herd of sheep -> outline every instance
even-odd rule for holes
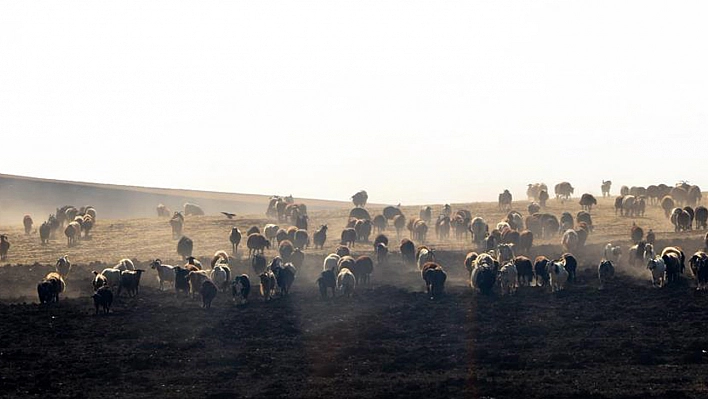
[[[421,207],[417,217],[406,218],[399,206],[388,206],[372,217],[366,208],[368,194],[362,190],[351,197],[354,206],[340,235],[339,245],[323,259],[323,267],[316,281],[322,299],[336,294],[351,297],[359,287],[368,285],[375,266],[389,265],[389,239],[385,233],[390,224],[394,227],[402,264],[419,272],[430,297],[434,300],[443,294],[447,276],[432,247],[426,245],[428,232],[432,229],[440,242],[450,239],[467,240],[476,248],[465,257],[464,266],[469,274],[469,287],[486,295],[497,291],[502,295],[514,294],[520,286],[550,287],[551,292],[563,290],[565,285],[574,281],[578,262],[574,254],[582,254],[585,242],[594,229],[591,212],[597,200],[587,192],[578,199],[582,210],[575,215],[565,211],[559,218],[545,210],[549,190],[543,182],[528,185],[528,216],[512,209],[512,195],[507,189],[499,195],[499,209],[507,212],[504,219],[492,226],[483,218],[463,209],[453,210],[450,205],[444,205],[436,219],[430,206]],[[320,225],[311,235],[308,230],[307,206],[289,197],[274,196],[269,202],[266,213],[274,221],[262,227],[253,226],[245,234],[249,261],[264,300],[268,301],[275,296],[287,297],[308,248],[323,249],[327,241],[328,225]],[[168,218],[177,249],[185,263],[181,265],[167,265],[157,258],[148,264],[156,272],[161,292],[171,286],[177,293],[202,298],[202,307],[209,308],[218,293],[228,293],[238,305],[248,302],[252,283],[248,274],[232,275],[229,255],[224,251],[217,251],[205,268],[193,255],[193,241],[183,234],[185,216],[205,214],[197,204],[185,204],[184,212],[172,212],[160,203],[157,209],[159,216]],[[708,229],[708,209],[700,205],[700,188],[682,183],[675,186],[623,187],[615,202],[615,212],[624,217],[642,216],[647,205],[660,205],[677,230]],[[687,256],[680,247],[670,246],[656,254],[654,232],[650,229],[646,236],[640,227],[633,223],[630,234],[634,245],[628,249],[628,265],[645,267],[653,285],[660,287],[674,282],[684,273]],[[138,296],[141,276],[147,270],[137,269],[131,259],[123,259],[112,267],[93,272],[94,302],[96,313],[109,311],[115,295]],[[66,224],[64,231],[70,248],[82,235],[85,240],[96,221],[96,210],[89,206],[78,208],[68,206],[57,209],[40,228],[42,244]],[[57,302],[66,288],[64,279],[71,271],[71,263],[65,255],[56,262],[55,268],[37,287],[40,303]],[[606,287],[622,257],[621,247],[608,242],[596,271],[601,290]],[[528,258],[534,237],[559,237],[564,253],[556,259],[543,256]],[[699,290],[708,286],[708,254],[701,249],[687,259]],[[554,187],[558,201],[568,201],[574,190],[571,184],[563,181]],[[373,244],[373,256],[353,256],[351,249],[360,243]],[[234,255],[244,235],[234,226],[228,235]],[[0,235],[0,258],[6,258],[10,245],[6,235]],[[611,181],[602,181],[602,196],[610,196]],[[25,234],[30,234],[32,227],[31,217],[24,216]],[[265,250],[276,246],[278,254],[268,261]],[[410,238],[401,237],[407,228]]]

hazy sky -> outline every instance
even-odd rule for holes
[[[38,177],[124,184],[298,196],[345,200],[359,189],[367,189],[371,202],[412,204],[494,200],[505,187],[521,199],[528,182],[569,180],[581,191],[598,192],[601,179],[611,179],[618,186],[687,180],[706,187],[706,132],[708,125],[708,2],[630,1],[332,1],[139,1],[130,2],[0,1],[0,172]]]

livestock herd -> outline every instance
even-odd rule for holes
[[[433,248],[426,244],[430,224],[440,242],[453,238],[469,242],[476,248],[465,256],[464,266],[469,276],[469,287],[483,294],[513,294],[522,286],[549,287],[551,292],[563,290],[567,284],[574,282],[578,263],[577,254],[583,254],[586,240],[594,229],[591,211],[598,201],[588,192],[579,197],[580,211],[574,215],[565,211],[558,217],[545,211],[548,199],[548,187],[542,183],[528,184],[527,195],[530,201],[526,217],[512,209],[512,195],[508,189],[499,194],[499,209],[506,212],[506,217],[490,229],[490,225],[484,218],[464,209],[453,210],[449,204],[444,205],[434,220],[432,206],[421,207],[416,217],[406,218],[400,206],[388,206],[372,217],[367,208],[368,194],[362,190],[351,197],[354,206],[340,235],[339,245],[323,259],[323,268],[316,281],[323,300],[339,292],[344,296],[352,296],[359,288],[368,286],[375,267],[390,265],[389,238],[385,233],[391,224],[400,243],[397,247],[403,266],[420,273],[429,296],[434,299],[443,295],[447,275]],[[323,224],[309,235],[307,205],[295,202],[292,196],[273,196],[269,202],[266,213],[274,222],[252,227],[245,234],[249,262],[260,287],[260,294],[266,302],[276,296],[286,297],[305,259],[307,248],[323,249],[327,243],[328,225]],[[149,268],[155,270],[161,292],[171,286],[177,293],[202,298],[202,307],[209,308],[218,293],[229,293],[236,303],[243,304],[248,301],[252,283],[248,274],[232,275],[233,258],[223,250],[217,251],[205,268],[193,255],[193,241],[182,234],[186,216],[203,215],[203,210],[197,204],[184,204],[184,211],[171,213],[162,203],[157,208],[158,216],[168,218],[173,238],[177,240],[177,253],[185,260],[183,265],[167,265],[158,258],[149,262]],[[701,197],[700,188],[681,183],[675,186],[623,187],[615,201],[615,213],[623,217],[642,217],[648,205],[659,205],[678,231],[696,229],[708,229],[708,209],[700,205]],[[633,222],[630,235],[634,244],[628,251],[628,266],[644,266],[653,285],[659,287],[676,282],[685,271],[686,255],[680,247],[670,246],[656,254],[654,232],[650,229],[645,238],[643,230]],[[141,276],[146,270],[136,268],[134,262],[126,258],[109,268],[93,272],[94,302],[96,313],[109,311],[114,297],[124,292],[130,297],[138,295]],[[39,228],[43,245],[66,223],[64,230],[68,246],[72,247],[80,239],[88,239],[96,220],[96,210],[90,206],[78,208],[67,206],[58,209]],[[57,261],[55,267],[37,286],[40,303],[57,302],[66,288],[65,279],[71,269],[71,263],[65,255]],[[609,242],[604,248],[597,270],[601,290],[605,288],[620,264],[623,252],[620,246]],[[532,260],[529,256],[535,237],[550,238],[559,237],[564,253],[558,257],[537,256]],[[687,259],[699,290],[708,287],[708,256],[703,249]],[[568,201],[575,190],[569,182],[555,185],[555,194],[558,201]],[[236,226],[228,234],[234,257],[244,235]],[[362,243],[373,246],[373,256],[354,256],[351,249]],[[7,235],[0,235],[0,257],[5,260],[10,246]],[[27,214],[23,220],[26,235],[32,232],[32,218]],[[603,197],[610,195],[611,181],[603,181],[601,187]],[[268,261],[264,250],[277,247],[278,254]],[[407,228],[410,238],[402,237]]]

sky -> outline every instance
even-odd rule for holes
[[[110,2],[3,1],[0,10],[0,173],[90,182],[346,200],[358,190],[366,189],[371,203],[411,204],[492,201],[506,188],[522,199],[527,183],[571,181],[577,192],[600,193],[600,181],[610,179],[616,187],[687,181],[707,187],[705,142],[708,118],[708,2],[605,1],[140,1]]]

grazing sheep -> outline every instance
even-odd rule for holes
[[[444,286],[447,276],[443,269],[439,264],[432,262],[426,262],[421,269],[421,275],[426,285],[427,294],[430,296],[430,299],[438,299],[444,292]]]
[[[248,235],[247,242],[247,246],[249,249],[249,258],[257,253],[263,254],[265,249],[270,247],[270,241],[266,237],[259,233],[255,233]]]
[[[347,267],[338,272],[337,279],[337,289],[342,292],[344,296],[351,297],[356,287],[356,279],[354,275]]]
[[[361,208],[365,207],[368,200],[368,195],[366,191],[365,190],[361,190],[355,194],[351,197],[352,201],[356,208],[357,207],[361,207]]]
[[[548,263],[548,271],[550,279],[551,292],[555,292],[563,290],[566,282],[568,280],[569,274],[568,272],[560,261],[552,261]]]
[[[355,229],[353,228],[346,228],[342,231],[341,236],[341,244],[344,245],[352,247],[354,246],[357,239],[357,234]]]
[[[232,297],[235,302],[240,305],[245,304],[247,300],[251,290],[251,284],[248,275],[242,273],[242,275],[235,277],[231,284]]]
[[[113,301],[113,294],[110,288],[106,286],[102,286],[96,290],[92,297],[94,302],[95,310],[97,316],[99,313],[99,309],[102,307],[104,314],[108,314]]]
[[[188,258],[188,257],[192,256],[193,246],[193,241],[189,238],[183,235],[179,240],[177,244],[177,253],[184,259]]]
[[[412,241],[407,239],[403,239],[400,244],[399,248],[401,255],[403,264],[405,265],[416,264],[416,249],[415,245]]]
[[[597,205],[597,201],[595,197],[592,195],[588,193],[583,193],[579,202],[583,210],[590,212],[592,208],[592,206]]]
[[[347,246],[341,245],[340,245],[336,248],[335,253],[340,257],[352,255],[350,250]]]
[[[63,278],[68,276],[68,275],[71,270],[72,265],[68,258],[68,255],[65,255],[57,260],[55,267],[56,272],[60,274]]]
[[[598,267],[598,277],[600,284],[599,289],[602,290],[604,289],[606,284],[613,278],[615,270],[613,263],[609,260],[602,260]]]
[[[38,284],[37,288],[40,304],[46,304],[54,302],[59,302],[59,294],[65,291],[66,285],[62,277],[57,272],[49,272],[42,281]]]
[[[329,269],[322,271],[317,281],[320,293],[322,299],[327,299],[328,295],[328,290],[331,289],[333,298],[335,296],[335,292],[337,281],[333,270]]]
[[[252,259],[252,267],[256,275],[259,275],[263,273],[266,269],[267,265],[267,261],[265,257],[263,255],[259,254],[255,254]]]
[[[137,269],[135,270],[127,270],[121,271],[120,283],[118,286],[117,296],[120,296],[122,290],[125,289],[130,297],[135,297],[138,293],[139,289],[140,277],[145,270]]]
[[[232,227],[229,239],[232,244],[232,252],[235,256],[236,255],[239,243],[240,243],[242,236],[241,232],[240,231],[237,227]]]
[[[330,270],[337,270],[339,262],[341,258],[339,255],[335,254],[330,254],[324,259],[323,266],[323,271]]]
[[[187,202],[187,203],[184,204],[184,215],[187,216],[202,216],[205,214],[202,208],[197,204]]]
[[[23,219],[23,223],[24,227],[25,235],[30,235],[33,223],[33,221],[30,215],[24,215]]]
[[[208,309],[211,307],[212,302],[217,295],[218,291],[217,287],[215,283],[209,280],[204,280],[201,285],[199,292],[202,297],[202,307]]]
[[[259,275],[260,281],[260,292],[266,302],[271,300],[270,299],[274,296],[277,283],[273,271],[267,270]]]
[[[159,258],[150,262],[150,268],[157,270],[157,276],[159,283],[159,288],[161,291],[164,290],[164,286],[165,282],[175,284],[175,267],[170,265],[162,264],[162,262]]]
[[[327,236],[327,231],[328,227],[326,223],[325,225],[321,225],[320,228],[315,231],[313,235],[313,240],[315,249],[319,248],[322,249],[324,244],[325,244]]]

